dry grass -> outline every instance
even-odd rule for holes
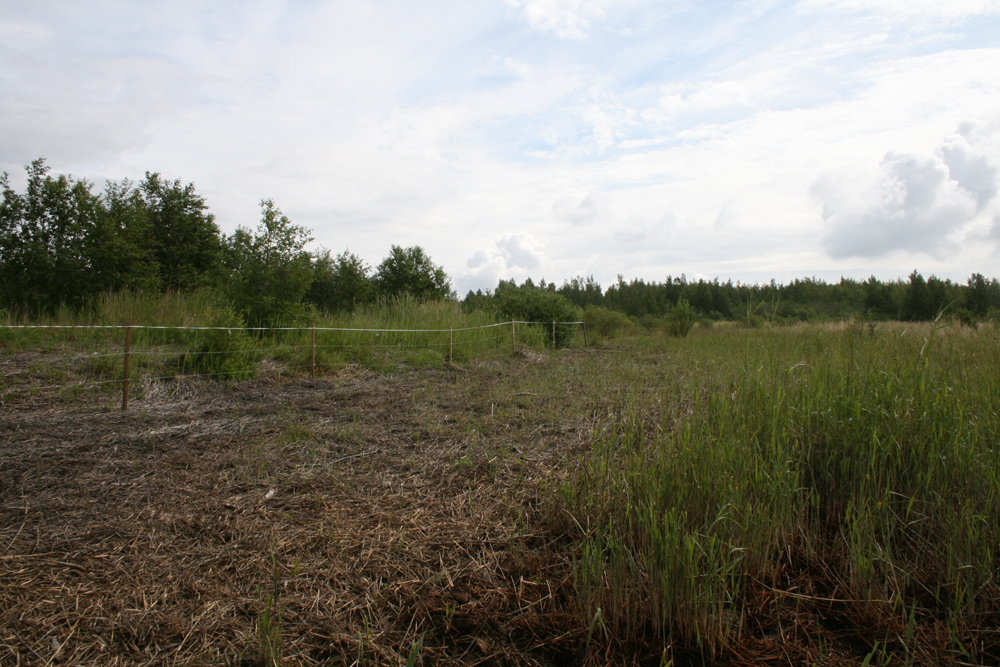
[[[526,361],[455,370],[427,369],[396,375],[375,375],[354,366],[314,381],[269,377],[230,385],[193,380],[147,384],[127,414],[108,409],[114,394],[69,398],[9,397],[0,428],[0,664],[82,664],[129,665],[264,664],[257,626],[271,593],[281,611],[280,664],[404,664],[421,636],[420,664],[549,664],[576,651],[580,630],[567,629],[566,592],[570,564],[537,528],[538,484],[588,441],[587,428],[555,428],[524,419],[521,396],[497,397],[497,387]],[[497,418],[499,400],[515,407]]]

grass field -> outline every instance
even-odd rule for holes
[[[25,373],[6,373],[0,428],[0,664],[464,665],[691,664],[759,665],[996,664],[1000,661],[997,546],[1000,542],[1000,342],[995,328],[847,324],[751,330],[732,326],[698,327],[684,340],[645,333],[566,351],[527,346],[444,365],[442,357],[387,367],[345,357],[312,380],[295,355],[258,352],[251,378],[225,381],[186,376],[141,381],[128,412],[118,412],[114,385],[74,391],[14,391],[35,381]],[[14,342],[0,340],[0,364],[31,357],[32,369],[52,373],[81,340]]]

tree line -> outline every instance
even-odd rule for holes
[[[64,308],[82,309],[102,294],[126,290],[167,292],[210,288],[220,292],[248,326],[268,327],[304,323],[318,311],[341,312],[406,293],[419,299],[456,299],[449,276],[418,246],[405,248],[395,245],[376,268],[348,250],[336,255],[329,250],[307,251],[311,230],[292,224],[272,200],[262,200],[260,223],[254,228],[239,226],[232,235],[223,235],[196,186],[149,172],[141,182],[111,182],[99,193],[89,181],[51,173],[43,158],[27,165],[27,186],[22,194],[11,188],[7,172],[0,175],[0,308],[31,317]],[[501,316],[534,321],[577,320],[581,309],[603,308],[645,323],[667,318],[679,308],[699,318],[756,321],[830,320],[848,318],[930,320],[945,312],[969,321],[1000,318],[1000,283],[975,272],[964,285],[913,271],[907,280],[881,282],[873,276],[863,282],[847,278],[833,283],[810,277],[786,283],[748,284],[667,276],[663,282],[619,278],[605,290],[593,277],[578,277],[556,283],[501,280],[495,289],[470,291],[461,302],[466,310],[489,309]]]
[[[750,284],[704,280],[688,281],[685,276],[667,278],[662,283],[638,278],[627,281],[620,274],[616,282],[605,289],[592,277],[575,277],[558,286],[543,279],[536,284],[529,277],[521,287],[557,295],[579,309],[602,308],[624,314],[641,324],[652,324],[668,317],[680,306],[702,319],[743,321],[751,324],[763,322],[824,321],[857,318],[873,320],[930,321],[942,316],[956,317],[968,323],[989,319],[1000,322],[1000,281],[973,272],[965,285],[931,275],[927,280],[915,269],[906,280],[882,282],[873,276],[863,281],[846,278],[832,284],[816,278],[797,279],[787,283]],[[464,303],[468,309],[490,307],[515,285],[510,281],[501,281],[497,289],[467,293]]]
[[[668,276],[664,282],[647,282],[641,279],[626,280],[621,276],[605,290],[592,278],[576,277],[559,287],[542,281],[541,287],[560,294],[579,307],[598,306],[621,312],[639,320],[665,316],[679,304],[686,303],[701,317],[716,320],[743,320],[802,321],[859,318],[875,320],[928,321],[941,316],[955,316],[967,321],[989,319],[1000,320],[1000,281],[974,272],[964,284],[932,276],[926,279],[915,269],[907,279],[883,282],[872,276],[862,282],[847,277],[831,283],[815,278],[796,279],[788,283],[747,284],[704,280],[688,281],[685,276],[675,277]]]
[[[373,301],[406,293],[418,298],[454,298],[449,277],[419,246],[405,248],[393,245],[388,256],[374,269],[349,250],[335,256],[328,250],[309,252],[304,248],[312,241],[310,230],[293,224],[270,199],[261,201],[261,220],[255,229],[239,226],[231,236],[222,234],[205,201],[194,186],[147,172],[144,180],[111,182],[98,194],[87,180],[52,174],[42,158],[27,166],[27,186],[22,194],[11,188],[8,173],[0,175],[0,308],[32,317],[64,308],[81,309],[101,294],[126,290],[167,292],[209,288],[221,291],[249,326],[271,327],[304,322],[313,312],[350,310]]]

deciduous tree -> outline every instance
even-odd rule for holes
[[[89,251],[98,214],[99,200],[91,191],[91,183],[64,175],[52,177],[42,157],[27,167],[28,179],[25,195],[18,194],[10,187],[8,174],[3,173],[0,179],[3,196],[0,205],[0,299],[5,303],[18,306],[35,312],[55,309],[60,305],[79,306],[92,291]]]
[[[307,295],[309,301],[327,312],[352,311],[357,307],[371,301],[374,295],[374,290],[368,265],[357,255],[347,250],[334,258],[329,250],[324,250],[314,255],[313,268],[313,280]]]
[[[312,280],[313,274],[310,255],[303,249],[312,239],[308,230],[303,227],[294,225],[277,207],[271,199],[261,201],[261,220],[255,232],[243,226],[238,227],[232,236],[225,238],[225,261],[230,272],[229,293],[235,308],[250,327],[278,327],[301,323],[306,311],[303,300]]]
[[[392,244],[390,253],[377,267],[373,281],[378,293],[383,296],[395,296],[407,294],[419,299],[442,299],[452,297],[451,282],[443,268],[433,263],[431,259],[419,245],[405,248]]]

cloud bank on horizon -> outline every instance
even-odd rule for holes
[[[660,281],[670,274],[751,281],[809,276],[902,278],[914,268],[963,281],[971,272],[1000,273],[1000,0],[827,0],[665,3],[640,0],[537,0],[349,3],[256,0],[242,3],[0,2],[0,169],[22,184],[24,164],[44,155],[53,169],[92,180],[141,178],[147,169],[197,184],[225,231],[257,222],[259,200],[271,197],[294,222],[312,228],[318,244],[336,250],[349,247],[374,265],[394,244],[422,246],[453,278],[459,291],[494,287],[500,278],[561,280],[590,274],[606,285],[619,274]]]

